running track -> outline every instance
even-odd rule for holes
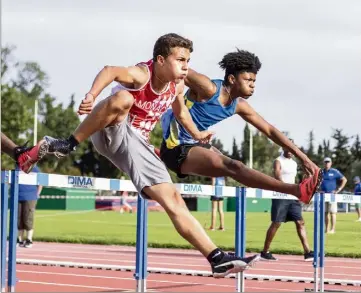
[[[16,292],[110,292],[135,291],[135,282],[131,271],[122,271],[80,268],[65,266],[51,266],[24,264],[46,261],[74,263],[73,265],[87,264],[91,267],[103,265],[124,266],[135,266],[135,251],[133,247],[48,243],[35,243],[32,248],[18,248],[17,253],[18,262],[17,269],[17,277],[19,281],[16,287]],[[148,292],[234,292],[236,280],[231,278],[221,279],[214,279],[209,277],[165,274],[149,273],[147,280]],[[148,268],[178,269],[209,272],[210,268],[207,262],[198,252],[190,250],[160,249],[148,249]],[[279,262],[259,262],[255,268],[247,270],[247,275],[258,275],[304,277],[313,278],[313,269],[312,262],[304,262],[302,256],[279,256]],[[332,279],[353,280],[360,283],[361,277],[361,259],[326,258],[325,279]],[[274,281],[251,280],[247,279],[245,284],[247,292],[302,292],[307,288],[312,289],[314,284],[306,283]],[[325,290],[361,291],[361,286],[325,285]]]

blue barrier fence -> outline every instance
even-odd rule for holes
[[[7,286],[9,292],[14,292],[16,283],[16,252],[17,230],[18,184],[37,185],[57,187],[84,188],[97,190],[128,191],[137,192],[131,181],[125,180],[86,177],[39,173],[26,174],[18,171],[1,171],[1,178],[1,247],[1,287],[4,292],[6,285],[5,275],[8,270]],[[270,191],[240,187],[235,187],[189,184],[175,184],[180,193],[197,196],[206,196],[221,195],[225,197],[236,197],[236,207],[235,252],[237,256],[244,257],[246,249],[246,198],[291,199],[297,199],[293,196]],[[322,194],[316,194],[314,198],[314,249],[315,253],[314,264],[314,285],[315,291],[320,287],[323,291],[324,281],[324,207],[326,202],[361,203],[361,196],[355,196],[348,194]],[[147,264],[147,200],[138,195],[138,203],[136,245],[136,257],[135,276],[137,292],[146,292]],[[7,219],[8,215],[8,197],[9,187],[11,187],[10,202],[10,227],[8,247],[8,261],[6,270]],[[237,282],[236,287],[237,292],[245,292],[245,276],[243,272],[236,275]],[[322,276],[319,277],[318,268]]]

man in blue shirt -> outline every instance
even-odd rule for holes
[[[19,184],[18,221],[18,230],[19,234],[18,241],[18,245],[28,248],[32,247],[33,241],[32,243],[33,231],[34,215],[37,201],[42,190],[42,186],[31,185],[27,185]],[[37,166],[33,166],[32,172],[41,172]],[[25,240],[25,230],[27,235]]]
[[[355,176],[354,179],[355,188],[354,189],[354,194],[357,195],[361,196],[361,181],[359,176]],[[358,222],[361,222],[361,209],[360,204],[356,203],[355,206],[356,212],[358,216]]]
[[[336,194],[340,192],[345,186],[347,182],[347,180],[343,174],[339,170],[332,168],[332,162],[331,158],[327,157],[324,160],[323,179],[320,190],[325,193],[329,193]],[[330,203],[326,203],[325,222],[326,229],[327,233],[334,234],[335,232],[336,219],[337,207],[337,203],[332,203],[328,202]],[[331,216],[331,229],[328,229],[329,219],[328,214],[332,215]],[[339,181],[340,183],[339,187],[337,187]]]

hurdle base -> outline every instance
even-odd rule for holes
[[[330,289],[326,290],[328,289],[321,291],[320,290],[317,292],[361,292],[359,291],[348,291],[342,290]],[[315,292],[314,290],[309,288],[305,288],[304,292]]]
[[[146,292],[146,279],[139,279],[138,281],[137,279],[136,286],[136,292]]]

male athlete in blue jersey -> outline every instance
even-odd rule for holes
[[[271,190],[296,196],[305,203],[309,203],[322,181],[322,171],[281,132],[264,120],[246,101],[254,92],[257,72],[262,67],[258,57],[247,51],[237,49],[237,51],[226,54],[218,65],[226,72],[224,80],[211,80],[206,76],[189,69],[185,82],[189,89],[185,96],[185,104],[189,110],[192,118],[199,130],[206,130],[211,126],[233,115],[238,115],[264,133],[267,137],[299,158],[303,164],[305,172],[309,177],[298,184],[290,184],[277,180],[258,171],[249,168],[241,162],[223,155],[216,149],[209,144],[204,144],[195,140],[177,120],[171,109],[163,115],[161,122],[163,130],[163,140],[160,155],[167,167],[177,173],[180,178],[189,175],[198,175],[210,177],[220,177],[225,176],[230,177],[243,184],[250,187]]]

